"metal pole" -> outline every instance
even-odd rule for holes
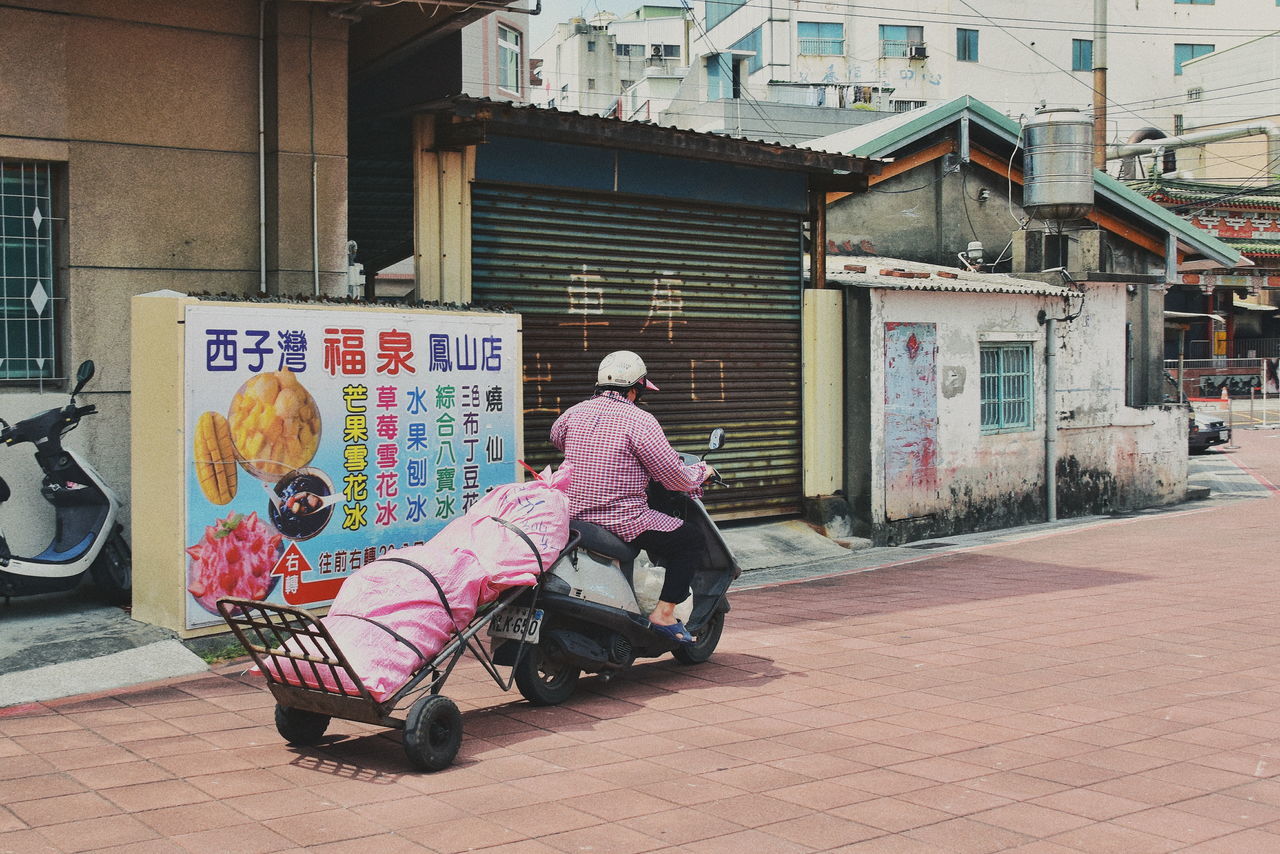
[[[1047,521],[1052,522],[1057,521],[1056,489],[1056,319],[1050,318],[1046,321],[1045,456],[1046,508]]]
[[[1094,0],[1093,86],[1093,103],[1094,121],[1093,132],[1094,168],[1106,170],[1107,110],[1107,0]]]
[[[1234,443],[1235,428],[1233,416],[1233,400],[1228,392],[1227,399],[1228,406],[1227,409],[1227,425],[1230,432],[1231,438],[1228,443],[1224,447],[1228,449],[1237,449],[1239,446]]]

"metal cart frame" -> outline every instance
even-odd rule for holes
[[[314,745],[321,740],[332,717],[404,730],[404,747],[409,760],[421,770],[438,771],[451,764],[462,742],[462,720],[457,705],[439,692],[465,653],[470,651],[503,692],[511,689],[529,644],[525,638],[518,641],[509,674],[502,676],[490,650],[475,637],[497,616],[518,603],[534,611],[545,571],[539,550],[523,531],[505,520],[490,518],[517,533],[530,547],[539,562],[539,582],[532,587],[514,587],[503,592],[492,604],[482,607],[466,627],[457,630],[443,648],[429,660],[406,639],[392,632],[396,639],[413,649],[423,663],[406,684],[385,700],[376,701],[320,619],[300,607],[226,596],[217,601],[218,611],[260,670],[277,702],[275,721],[278,732],[292,745]],[[574,531],[560,555],[571,553],[578,543],[579,535]],[[449,609],[441,591],[443,608]]]

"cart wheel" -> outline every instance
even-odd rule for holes
[[[442,695],[427,695],[413,704],[407,717],[403,737],[403,746],[410,761],[421,770],[432,772],[444,769],[452,763],[460,747],[463,732],[461,715],[455,703]]]
[[[275,722],[278,733],[291,745],[310,746],[317,744],[323,737],[331,720],[330,716],[305,710],[287,707],[277,704],[275,712]]]
[[[514,670],[514,677],[518,690],[527,701],[536,706],[560,705],[574,693],[581,671],[567,663],[556,663],[546,657],[543,645],[533,645],[528,648]]]
[[[674,658],[680,663],[686,665],[700,664],[708,660],[714,652],[721,636],[724,624],[724,612],[717,612],[696,635],[693,643],[679,646],[673,652]]]

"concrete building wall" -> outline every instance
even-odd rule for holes
[[[904,291],[848,287],[845,331],[850,370],[847,379],[846,489],[855,518],[855,532],[891,543],[968,531],[992,529],[1043,520],[1045,514],[1046,330],[1036,317],[1042,309],[1061,318],[1067,314],[1060,299],[1033,296]],[[1124,405],[1123,331],[1126,291],[1123,285],[1090,285],[1078,318],[1059,324],[1056,338],[1058,377],[1054,406],[1059,426],[1057,434],[1058,513],[1062,517],[1172,503],[1182,498],[1186,487],[1185,416],[1173,408],[1134,409]],[[1032,416],[1029,429],[984,434],[981,425],[981,346],[987,343],[1026,343],[1032,351]],[[907,375],[895,364],[894,338],[906,325],[917,348]],[[894,423],[894,407],[907,403],[917,434],[904,441]]]
[[[462,31],[462,92],[469,95],[519,103],[527,102],[530,97],[527,20],[522,15],[499,12],[464,27]],[[517,89],[501,86],[499,69],[502,58],[499,35],[500,25],[518,33],[520,53],[519,64],[519,85]]]
[[[1005,251],[1023,213],[1020,186],[1014,183],[1012,207],[1008,201],[1008,184],[986,170],[972,165],[963,166],[961,172],[947,173],[943,159],[938,159],[874,185],[868,193],[845,197],[827,207],[827,235],[831,255],[878,255],[957,267],[957,255],[974,239],[983,243],[988,259],[1011,258],[1011,251]],[[988,193],[985,201],[979,201],[984,190]]]
[[[890,109],[918,102],[935,103],[970,93],[1011,116],[1028,115],[1044,100],[1053,105],[1088,106],[1092,98],[1092,71],[1072,71],[1073,39],[1092,40],[1093,0],[1063,0],[1047,15],[1029,15],[1025,0],[989,0],[981,5],[981,13],[937,0],[917,0],[899,5],[900,11],[844,5],[799,4],[790,6],[751,0],[694,40],[693,56],[718,52],[761,28],[763,67],[751,75],[747,84],[762,99],[767,81],[855,84],[894,88],[877,107]],[[1164,2],[1111,3],[1109,7],[1108,98],[1126,109],[1114,108],[1108,114],[1109,138],[1123,140],[1140,127],[1152,125],[1171,131],[1174,112],[1169,97],[1185,90],[1185,75],[1174,74],[1175,43],[1210,44],[1219,52],[1251,38],[1239,26],[1239,3],[1179,4]],[[802,22],[838,24],[843,27],[843,48],[833,55],[801,53],[797,25]],[[926,59],[881,55],[880,26],[920,27]],[[1250,5],[1251,25],[1261,31],[1280,30],[1280,7],[1265,1]],[[957,60],[957,29],[978,31],[978,61]],[[1258,73],[1259,81],[1276,76]]]
[[[136,294],[165,288],[183,292],[257,293],[259,281],[258,89],[259,4],[250,0],[199,0],[178,4],[122,0],[109,4],[87,0],[31,0],[24,9],[0,8],[0,160],[52,163],[64,207],[54,212],[61,255],[55,285],[63,376],[85,358],[94,358],[99,372],[84,399],[100,407],[69,439],[126,500],[130,489],[129,423],[130,419],[129,299]],[[316,173],[320,291],[345,293],[347,24],[314,3],[268,3],[265,24],[267,282],[269,294],[311,294],[314,288],[312,225],[312,170]],[[6,532],[18,553],[47,544],[53,516],[27,489],[39,484],[35,466],[24,450],[0,458],[0,471],[15,487],[15,498],[4,508]],[[66,402],[63,381],[40,385],[0,382],[0,414],[11,421]]]

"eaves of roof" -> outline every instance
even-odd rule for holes
[[[902,115],[810,141],[809,146],[829,150],[834,147],[855,156],[879,158],[892,156],[912,142],[950,125],[965,116],[1012,146],[1019,146],[1022,134],[1020,124],[971,96],[962,96],[946,103],[910,111]],[[1163,233],[1173,232],[1184,247],[1226,267],[1235,267],[1243,261],[1240,254],[1214,236],[1166,210],[1140,193],[1134,191],[1102,171],[1094,170],[1095,194],[1153,230]]]
[[[1035,280],[1018,278],[1005,274],[984,273],[879,256],[843,256],[827,260],[827,284],[900,291],[924,291],[1032,296],[1070,299],[1081,297],[1080,293],[1063,285],[1049,284]]]
[[[499,133],[614,148],[627,148],[698,159],[722,161],[806,173],[824,180],[833,187],[842,183],[865,184],[865,175],[878,173],[881,164],[864,157],[820,151],[809,148],[639,122],[461,95],[422,105],[419,111],[449,118],[437,128],[437,145],[445,148],[482,141],[486,133]]]
[[[1243,255],[1250,257],[1265,258],[1280,258],[1280,241],[1272,241],[1245,239],[1224,238],[1224,242],[1228,243],[1231,247]]]

